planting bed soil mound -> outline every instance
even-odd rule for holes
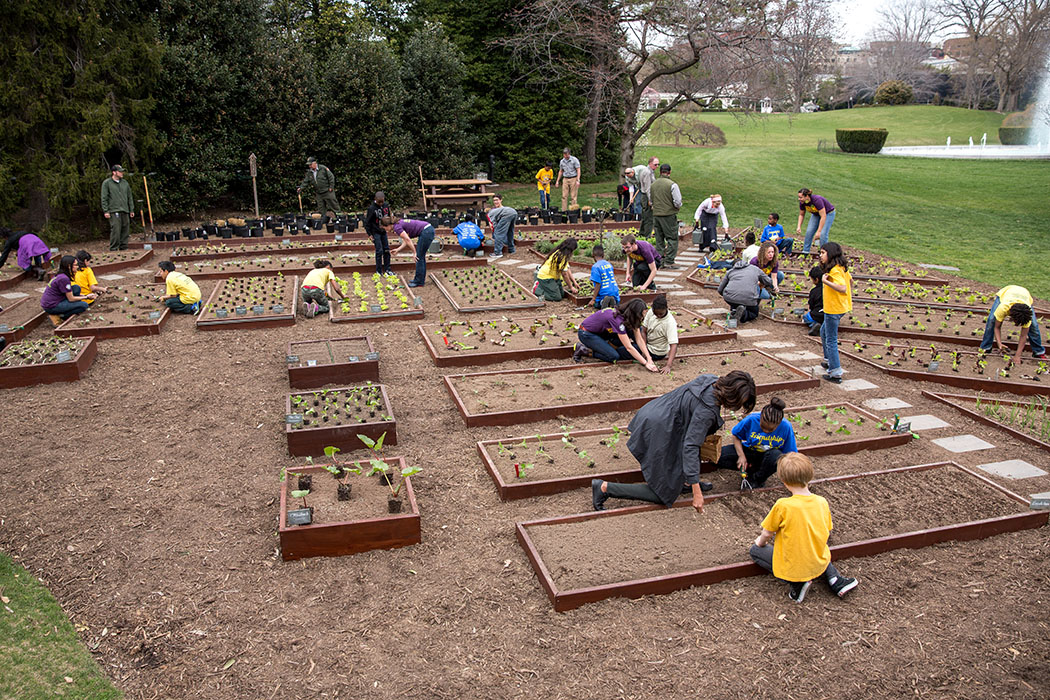
[[[358,361],[374,350],[366,335],[357,337],[312,341],[303,341],[291,343],[289,355],[297,358],[296,362],[290,362],[288,366],[303,367],[330,364],[339,364],[347,362],[349,358],[358,358],[348,361]]]
[[[335,322],[354,322],[374,320],[385,318],[423,318],[421,302],[406,284],[402,276],[382,276],[377,273],[365,275],[359,272],[353,272],[350,279],[341,281],[340,288],[346,299],[342,300],[332,300],[330,304],[330,321]]]
[[[359,424],[392,421],[380,384],[362,386],[291,394],[291,408],[294,413],[303,416],[302,422],[291,425],[293,431],[322,427],[354,426]]]
[[[19,340],[25,336],[44,320],[46,314],[40,306],[37,299],[30,297],[17,300],[12,303],[3,303],[3,310],[0,314],[0,335],[9,343]]]
[[[14,260],[10,258],[3,268],[0,268],[0,290],[8,289],[15,286],[23,280],[28,278],[28,273],[17,266]]]
[[[1004,398],[994,395],[983,395],[971,396],[923,391],[924,395],[951,406],[959,412],[987,425],[991,425],[1044,449],[1050,451],[1050,400],[1042,396],[1035,396],[1022,400]]]
[[[366,241],[333,241],[289,240],[288,242],[278,241],[248,245],[244,244],[236,245],[219,244],[209,245],[182,246],[174,248],[170,257],[173,262],[241,257],[268,257],[268,254],[299,256],[313,253],[312,259],[319,257],[329,258],[341,251],[352,251],[367,243],[368,249],[374,249],[373,245]]]
[[[350,488],[350,500],[338,500],[338,487],[344,480],[333,476],[328,471],[312,472],[312,487],[306,498],[307,506],[313,508],[313,524],[327,524],[384,517],[389,514],[387,501],[391,494],[391,488],[377,476],[367,476],[371,468],[368,462],[346,463],[347,468],[360,469],[362,474],[352,474],[345,479]],[[286,510],[302,508],[302,498],[292,498],[291,492],[298,489],[297,478],[298,470],[290,468],[283,486],[286,500]],[[387,460],[396,489],[401,467],[398,458]],[[399,495],[404,496],[403,486]],[[317,463],[325,461],[322,457]],[[398,476],[393,476],[396,470]]]
[[[690,507],[648,510],[643,512],[547,526],[530,526],[528,532],[559,589],[576,589],[709,568],[748,560],[748,551],[767,513],[777,499],[790,495],[782,488],[770,488],[743,495],[731,494],[710,501],[700,515]],[[961,471],[949,468],[934,469],[811,484],[811,491],[829,500],[834,527],[830,544],[835,545],[1025,512],[1025,507]],[[621,503],[610,499],[607,506]]]
[[[0,389],[79,380],[92,365],[97,353],[95,338],[66,338],[53,336],[45,339],[26,340],[6,348],[0,355]]]
[[[98,275],[142,265],[152,258],[154,254],[152,250],[143,251],[139,250],[127,250],[123,251],[105,251],[93,254],[89,264],[94,273]]]
[[[630,285],[620,285],[620,296],[621,302],[633,299],[640,299],[650,302],[658,296],[664,294],[655,283],[645,290],[635,288]],[[594,297],[593,283],[587,279],[578,280],[579,293],[566,292],[566,298],[575,305],[580,306],[589,304]]]
[[[203,278],[222,276],[269,275],[276,272],[280,272],[290,275],[303,275],[313,268],[313,262],[322,256],[290,255],[275,255],[273,256],[257,256],[245,259],[238,258],[197,260],[181,264],[182,268],[190,277]],[[323,256],[337,267],[350,264],[357,264],[368,258],[365,252],[333,252],[333,254]],[[370,243],[367,249],[361,248],[366,252],[373,249]]]
[[[757,350],[679,355],[670,374],[652,373],[636,363],[627,365],[585,364],[543,368],[537,372],[514,373],[514,372],[448,376],[469,414],[481,414],[541,406],[558,406],[631,397],[655,398],[703,374],[711,373],[721,375],[737,369],[749,372],[757,385],[772,385],[809,378],[807,374]]]
[[[54,333],[61,335],[83,336],[92,335],[99,339],[158,334],[171,312],[156,298],[164,293],[164,287],[150,284],[109,286],[108,291],[97,298],[84,313],[72,316],[58,327]]]
[[[378,355],[368,335],[346,338],[293,342],[289,344],[286,359],[291,387],[299,389],[313,388],[331,384],[345,384],[369,380],[379,381]]]
[[[438,270],[430,273],[430,278],[458,312],[474,312],[513,309],[541,308],[545,303],[537,298],[531,292],[503,271],[489,265],[484,266],[458,269],[453,268]]]

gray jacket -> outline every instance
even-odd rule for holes
[[[727,303],[735,305],[756,306],[759,302],[759,294],[758,287],[761,285],[772,291],[773,287],[771,278],[758,267],[743,260],[739,260],[727,271],[718,288],[718,292]]]
[[[723,422],[713,389],[718,376],[711,374],[705,374],[643,405],[629,424],[630,437],[626,446],[639,462],[646,483],[660,498],[664,505],[669,507],[682,495],[683,486],[699,483],[700,473],[700,448],[708,436],[721,429]]]

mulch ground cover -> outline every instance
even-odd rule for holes
[[[5,488],[0,496],[0,545],[51,589],[103,670],[131,698],[212,698],[575,697],[661,698],[693,695],[700,677],[706,695],[752,699],[756,681],[772,696],[789,696],[819,686],[853,697],[1040,698],[1050,695],[1048,631],[1040,606],[1050,597],[1050,535],[1043,529],[844,561],[843,569],[862,582],[844,601],[820,592],[795,605],[773,577],[756,577],[635,600],[612,599],[563,614],[554,613],[514,535],[514,522],[590,511],[588,489],[502,503],[476,452],[476,441],[560,432],[559,418],[495,428],[465,428],[432,362],[418,334],[419,321],[379,320],[362,327],[381,354],[380,374],[399,424],[398,446],[386,451],[424,469],[412,479],[422,518],[422,543],[396,550],[283,563],[278,545],[279,471],[304,463],[288,454],[284,430],[288,342],[332,336],[329,323],[310,323],[260,331],[197,332],[191,317],[175,315],[159,336],[106,340],[91,371],[79,382],[5,390]],[[853,393],[829,384],[791,393],[788,407],[892,397],[911,405],[876,413],[882,418],[933,413],[950,423],[891,450],[815,459],[821,477],[953,459],[967,467],[1014,458],[1045,466],[1045,453],[921,395],[934,385],[890,377],[845,357],[846,378],[866,378],[878,387]],[[861,494],[829,495],[837,529],[877,500],[912,518],[912,487],[904,483]],[[737,338],[736,349],[765,339],[795,344],[786,351],[813,350],[802,329],[761,319],[746,326],[768,335]],[[950,454],[931,439],[969,433],[995,444],[995,449]],[[430,284],[419,291],[430,316],[466,321]],[[576,430],[628,424],[633,410],[572,419]],[[1050,491],[1050,476],[1018,480],[988,477],[1021,494]],[[728,471],[710,474],[717,493],[738,489],[740,476]],[[763,509],[758,507],[743,529],[753,539]],[[544,364],[532,361],[491,366],[503,370]],[[38,303],[37,283],[18,285]],[[713,293],[693,288],[697,297],[721,304]],[[573,310],[566,302],[547,306],[559,314]],[[668,297],[677,311],[690,297]],[[368,451],[353,450],[345,458],[364,459]],[[29,337],[49,337],[47,323]],[[630,533],[640,549],[649,543]]]

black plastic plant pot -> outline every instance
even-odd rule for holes
[[[348,222],[348,232],[352,232],[356,230],[358,226],[359,222],[356,218]]]
[[[551,224],[551,214],[549,210],[544,210],[541,214],[542,219],[545,224]]]
[[[181,235],[179,231],[169,232],[169,240],[177,241],[181,239]]]
[[[321,219],[313,219],[310,223],[310,228],[314,230],[321,230],[322,226],[324,225]]]
[[[239,237],[248,237],[249,235],[248,226],[233,226],[233,232],[234,236]]]
[[[573,210],[568,213],[568,221],[570,224],[574,224],[578,222],[579,215],[578,211]]]
[[[259,227],[249,228],[250,237],[256,237],[260,238],[264,236],[264,230],[261,226]]]
[[[344,234],[349,232],[349,226],[346,222],[342,222],[335,225],[335,230],[337,233]]]
[[[565,218],[564,214],[560,213],[553,213],[552,216],[552,223],[556,225],[560,225],[565,223]]]
[[[211,235],[209,236],[214,236],[218,235],[218,227],[213,224],[208,224],[203,227],[206,234]]]
[[[328,223],[325,228],[327,233],[331,234],[336,232],[336,225],[332,223]]]
[[[613,217],[615,222],[623,222],[624,220],[624,213],[619,211],[613,213]]]
[[[592,215],[590,211],[586,211],[582,213],[582,219],[583,223],[591,223],[592,219]]]
[[[232,238],[233,230],[229,227],[224,227],[219,230],[220,237],[224,239],[228,239]]]

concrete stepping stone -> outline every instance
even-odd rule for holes
[[[918,263],[919,266],[927,269],[931,269],[947,271],[959,271],[960,268],[952,266],[934,264]]]
[[[712,303],[709,299],[698,298],[694,299],[685,300],[685,303],[689,305],[701,306],[702,305],[711,305]]]
[[[758,337],[768,335],[770,332],[760,329],[750,329],[746,328],[742,329],[737,328],[736,332],[739,337]],[[718,309],[719,313],[723,313],[721,309]]]
[[[861,378],[844,380],[839,384],[828,382],[831,386],[836,387],[848,392],[873,389],[878,388],[878,385]]]
[[[912,405],[895,397],[889,397],[887,398],[871,399],[864,401],[862,405],[867,408],[880,411],[889,410],[893,410],[912,407]]]
[[[536,264],[532,263],[525,263],[527,264],[520,265],[518,269],[534,269],[536,268]],[[574,273],[574,275],[577,274],[585,274],[583,273]],[[516,262],[518,261],[513,261]]]
[[[140,275],[147,274],[151,274],[153,270],[141,269],[135,269],[130,271],[129,269],[128,274]]]
[[[757,347],[760,347],[766,349],[775,349],[793,347],[797,346],[794,343],[777,341],[760,341],[753,344]]]
[[[683,289],[682,285],[671,283],[663,283],[659,286],[662,290],[666,290]]]
[[[936,416],[929,414],[924,414],[915,416],[901,417],[901,422],[910,422],[912,431],[928,430],[949,427],[950,424]]]
[[[994,445],[986,441],[971,434],[960,435],[935,439],[932,443],[949,451],[955,453],[960,453],[994,448]]]
[[[811,360],[817,360],[821,359],[821,356],[807,351],[801,351],[799,352],[786,352],[776,353],[775,356],[786,361],[793,362]]]
[[[725,313],[724,310],[717,308],[706,308],[702,309],[698,309],[694,312],[708,316],[724,316]],[[760,334],[765,334],[765,331],[759,331]],[[740,330],[737,334],[742,334]],[[690,299],[685,302],[689,303]]]
[[[1002,461],[977,465],[977,468],[994,475],[1009,479],[1019,479],[1032,478],[1046,475],[1047,472],[1021,459],[1013,459]]]
[[[9,293],[0,294],[0,297],[15,300],[30,296],[26,293],[20,292],[11,292]]]
[[[694,296],[695,292],[688,290],[684,290],[682,291],[673,291],[669,292],[669,296]],[[686,303],[688,303],[696,300],[687,300]]]
[[[510,259],[504,258],[506,259],[499,259],[495,261],[501,265],[510,265],[519,264],[523,262],[522,260],[518,259]]]
[[[124,275],[114,274],[106,274],[108,275],[103,275],[98,278],[100,279],[110,281],[114,281],[126,278]]]

